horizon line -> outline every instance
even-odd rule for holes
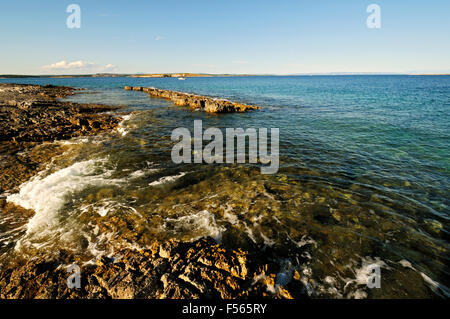
[[[0,78],[15,78],[50,77],[48,78],[57,77],[86,77],[101,76],[105,77],[112,76],[135,77],[143,77],[147,76],[149,77],[154,76],[154,78],[160,78],[173,75],[177,76],[194,77],[198,75],[205,77],[210,76],[212,77],[217,76],[325,76],[323,75],[332,76],[359,75],[418,75],[437,76],[450,75],[450,73],[421,73],[413,72],[415,73],[401,72],[330,72],[292,73],[288,74],[276,73],[206,73],[180,72],[158,73],[145,73],[141,72],[137,73],[123,73],[102,72],[98,73],[74,74],[0,74]]]

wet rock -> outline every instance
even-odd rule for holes
[[[330,208],[330,207],[323,205],[318,204],[311,206],[311,211],[313,215],[315,220],[322,224],[326,225],[331,224],[335,224],[338,222],[337,221]]]
[[[54,156],[58,155],[61,151],[60,147],[48,146],[33,150],[40,142],[67,139],[78,136],[97,134],[102,131],[115,129],[121,119],[104,112],[115,110],[119,107],[95,104],[81,104],[66,102],[61,102],[57,99],[75,94],[77,90],[68,87],[13,84],[0,84],[0,154],[1,158],[0,167],[2,173],[0,177],[0,193],[13,189],[32,176]]]

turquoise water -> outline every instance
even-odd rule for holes
[[[169,78],[96,78],[0,80],[6,82],[64,85],[89,89],[91,94],[75,95],[69,99],[79,102],[94,102],[125,105],[125,111],[133,111],[132,117],[123,123],[127,134],[87,139],[77,146],[76,154],[55,165],[47,175],[81,162],[102,159],[95,172],[86,172],[87,176],[99,176],[112,183],[92,184],[87,183],[64,195],[64,203],[56,210],[67,215],[66,223],[73,223],[88,209],[91,219],[100,208],[107,212],[96,225],[105,225],[114,230],[112,237],[137,246],[145,246],[152,237],[178,237],[190,239],[203,235],[215,236],[226,245],[258,249],[274,258],[299,268],[314,282],[311,286],[316,296],[349,297],[406,297],[448,295],[449,277],[448,261],[449,243],[450,137],[450,76],[301,76],[297,77],[246,77],[190,78],[185,81]],[[170,162],[170,132],[177,127],[186,127],[192,130],[194,119],[202,119],[204,127],[280,128],[280,170],[275,176],[261,176],[257,165],[176,165]],[[261,110],[243,114],[210,115],[174,106],[170,102],[149,98],[145,93],[122,90],[125,85],[154,87],[226,98],[235,101],[262,106]],[[361,269],[369,260],[376,261],[387,273],[385,290],[366,290],[357,279],[361,277]],[[125,236],[119,226],[114,226],[106,218],[130,213],[141,216],[132,219],[133,230],[142,234],[137,237]],[[112,180],[122,179],[134,172],[136,177],[114,186]],[[24,236],[41,244],[53,237],[33,239],[30,232]],[[89,198],[90,193],[108,193],[103,197]],[[88,233],[89,248],[96,237]],[[45,180],[43,175],[40,184],[31,187],[41,187]],[[93,227],[83,230],[83,234],[91,232]],[[164,177],[173,177],[167,184]],[[409,262],[414,270],[404,265]],[[105,251],[108,244],[101,243]]]

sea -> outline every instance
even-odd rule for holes
[[[46,168],[20,186],[19,192],[4,194],[8,201],[35,211],[35,215],[17,229],[5,225],[12,222],[0,216],[0,260],[46,253],[50,255],[61,249],[69,250],[86,263],[93,263],[100,255],[114,256],[121,248],[144,249],[155,240],[181,239],[189,242],[208,235],[229,249],[241,249],[256,252],[281,267],[276,286],[281,287],[296,273],[300,274],[308,296],[322,298],[447,298],[450,294],[449,244],[450,194],[450,76],[384,75],[346,75],[342,76],[269,76],[188,78],[184,82],[174,78],[133,78],[129,77],[0,79],[0,82],[61,85],[86,89],[64,100],[82,103],[98,103],[123,106],[117,113],[123,117],[118,130],[93,136],[53,142],[64,147],[64,153],[53,158]],[[261,163],[189,163],[175,164],[171,158],[171,151],[176,142],[170,138],[174,128],[186,128],[193,133],[194,120],[202,120],[203,128],[232,128],[279,129],[279,171],[275,174],[260,174]],[[144,92],[125,91],[124,86],[153,87],[205,95],[260,106],[260,110],[243,113],[213,114],[178,106],[167,100],[151,98]],[[377,274],[381,280],[381,287],[369,287],[368,283]]]

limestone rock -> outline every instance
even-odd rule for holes
[[[122,257],[118,260],[103,257],[94,265],[81,267],[81,289],[69,289],[66,282],[69,275],[66,271],[67,265],[74,263],[75,257],[66,252],[61,252],[51,260],[39,257],[19,265],[13,265],[0,272],[0,298],[60,298],[64,299],[93,298],[119,298],[123,299],[140,298],[222,298],[272,297],[289,298],[292,294],[284,287],[279,289],[275,296],[268,293],[267,285],[273,285],[277,270],[269,271],[266,264],[261,274],[260,261],[252,262],[245,251],[226,249],[208,236],[193,242],[183,242],[176,240],[170,240],[162,243],[156,242],[148,249],[138,251],[129,249],[118,252]],[[257,281],[253,278],[267,278]]]
[[[0,84],[0,141],[31,142],[53,141],[59,139],[67,139],[76,136],[94,134],[100,130],[107,130],[116,128],[120,119],[104,112],[118,109],[118,107],[94,104],[82,104],[58,101],[57,98],[72,95],[75,90],[71,88],[65,87],[30,85],[12,84]]]
[[[125,86],[125,90],[142,91],[147,93],[150,97],[166,99],[174,102],[175,105],[180,106],[186,106],[192,109],[201,109],[209,113],[219,113],[242,112],[259,109],[257,106],[249,105],[233,102],[227,100],[214,98],[205,96],[201,96],[187,93],[165,90],[154,88],[137,87]]]

